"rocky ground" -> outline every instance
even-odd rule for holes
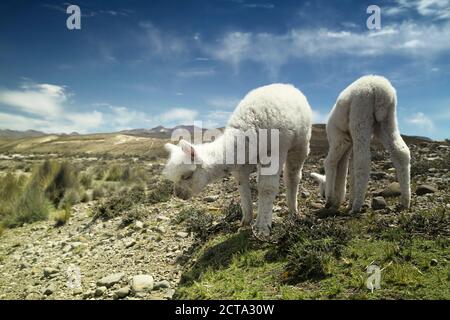
[[[190,245],[192,240],[189,234],[170,222],[177,200],[172,202],[159,204],[158,208],[149,208],[149,214],[145,221],[136,221],[127,227],[122,227],[120,217],[105,221],[91,222],[90,208],[92,204],[83,204],[77,205],[71,218],[67,224],[56,228],[53,221],[44,221],[5,231],[0,242],[0,268],[2,276],[0,280],[0,299],[114,299],[121,298],[164,299],[171,298],[181,273],[180,267],[175,261]]]
[[[52,220],[39,222],[4,231],[0,238],[0,299],[171,299],[183,274],[189,266],[183,266],[180,262],[189,260],[193,252],[194,234],[187,232],[184,225],[177,222],[179,212],[188,207],[201,208],[213,214],[220,222],[222,209],[238,198],[237,189],[232,178],[227,178],[210,186],[202,195],[188,201],[175,199],[145,207],[146,215],[124,227],[120,216],[109,220],[98,220],[93,222],[91,210],[95,203],[80,204],[75,206],[72,216],[66,225],[57,228]],[[449,164],[450,146],[433,142],[410,146],[413,156],[412,165],[412,188],[413,196],[411,212],[426,209],[443,208],[449,213],[450,207],[448,191],[450,183]],[[398,186],[395,182],[395,170],[384,151],[374,151],[371,179],[366,199],[365,212],[375,212],[381,216],[398,214]],[[312,155],[305,166],[300,197],[300,214],[305,215],[313,214],[324,205],[317,194],[317,188],[308,173],[321,171],[323,166],[323,155]],[[275,225],[282,220],[287,212],[283,187],[275,206]]]

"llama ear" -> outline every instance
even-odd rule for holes
[[[312,173],[310,174],[313,179],[318,183],[321,184],[321,183],[325,183],[326,181],[326,177],[327,176],[316,173]]]
[[[171,153],[177,149],[178,147],[175,145],[170,143],[166,143],[164,146],[164,147],[166,150],[167,151],[170,153]]]
[[[194,146],[185,140],[183,138],[181,141],[180,139],[178,146],[181,147],[182,151],[187,155],[189,156],[192,162],[194,162],[194,160],[199,160],[199,158]]]

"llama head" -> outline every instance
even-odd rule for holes
[[[316,173],[311,173],[311,177],[319,184],[319,193],[322,198],[325,198],[325,189],[326,177],[327,176]]]
[[[208,174],[203,165],[204,164],[198,152],[197,147],[184,140],[180,140],[178,145],[167,143],[164,148],[170,153],[170,157],[163,171],[163,175],[174,183],[174,195],[180,198],[186,200],[199,193],[209,183]]]

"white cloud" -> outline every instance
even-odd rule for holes
[[[215,128],[224,127],[228,121],[232,113],[232,111],[220,110],[213,110],[206,113],[202,120],[202,124],[204,128],[210,128],[208,129]]]
[[[426,131],[429,133],[433,131],[435,127],[434,123],[432,119],[421,112],[417,112],[406,119],[406,122],[413,125],[418,126],[420,130],[421,129]]]
[[[329,114],[324,114],[317,110],[313,110],[313,123],[318,124],[320,124],[327,123],[329,116]]]
[[[192,124],[197,116],[198,112],[194,110],[185,108],[174,108],[164,113],[158,117],[161,121],[162,123],[171,124]]]
[[[26,113],[37,115],[43,115],[51,117],[58,114],[63,110],[61,105],[67,101],[68,97],[65,92],[65,88],[60,86],[47,84],[23,84],[19,90],[0,90],[0,103],[19,110]]]
[[[75,131],[81,133],[105,131],[117,131],[135,128],[147,128],[158,125],[173,126],[181,124],[192,124],[198,115],[196,110],[184,108],[176,108],[166,109],[163,113],[150,115],[144,112],[103,102],[90,104],[92,111],[74,111],[69,97],[71,96],[64,86],[45,84],[26,83],[15,90],[0,90],[0,128],[6,128],[18,130],[26,130],[31,129],[43,131],[49,133],[69,133]]]
[[[36,129],[40,129],[45,127],[49,124],[46,120],[35,119],[25,116],[0,112],[0,128],[6,128],[14,130],[27,130],[31,128]]]
[[[246,8],[257,9],[271,9],[275,8],[275,5],[270,3],[246,3],[242,6]]]
[[[241,99],[236,98],[228,97],[214,97],[207,100],[207,104],[212,107],[221,109],[225,108],[228,109],[232,109],[236,108]]]
[[[153,120],[150,116],[143,112],[138,111],[127,108],[128,107],[108,105],[108,108],[106,112],[104,112],[105,121],[112,129],[116,131],[129,129],[134,128],[145,128],[151,126],[153,122]]]
[[[442,53],[450,51],[450,23],[438,25],[423,25],[409,21],[399,24],[393,24],[385,26],[380,31],[372,31],[368,30],[363,32],[330,30],[325,28],[317,29],[294,29],[288,32],[280,34],[271,33],[231,32],[227,33],[215,44],[205,46],[205,50],[214,58],[230,64],[237,72],[242,62],[254,62],[262,64],[272,75],[276,75],[282,66],[295,59],[335,57],[339,55],[362,57],[401,56],[410,57],[432,58]]]
[[[225,35],[220,41],[218,46],[213,46],[212,48],[208,49],[214,58],[227,62],[233,65],[237,69],[240,63],[246,55],[248,55],[251,47],[251,43],[252,33],[232,32]]]
[[[382,14],[393,16],[405,13],[409,11],[414,11],[423,16],[428,17],[439,20],[442,19],[450,19],[450,0],[396,0],[395,6],[391,6],[386,8],[382,8]]]
[[[165,58],[178,55],[186,51],[187,47],[183,40],[173,35],[168,32],[163,32],[156,27],[149,21],[144,21],[139,24],[142,32],[138,34],[138,40],[143,46],[147,48],[147,52],[151,57],[156,55],[160,57]]]
[[[0,90],[0,103],[7,112],[2,112],[2,122],[0,123],[2,127],[17,128],[23,128],[27,127],[48,132],[67,132],[76,131],[83,132],[98,127],[102,121],[102,114],[96,111],[88,112],[74,112],[69,109],[69,99],[71,95],[64,86],[49,84],[39,84],[27,82],[15,90],[4,89]]]
[[[177,72],[177,76],[183,78],[200,77],[204,77],[211,76],[215,74],[215,70],[212,68],[191,68],[193,69],[181,70]]]

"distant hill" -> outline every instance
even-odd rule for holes
[[[26,131],[0,130],[0,153],[48,153],[71,154],[79,154],[84,153],[93,154],[130,155],[160,156],[165,154],[163,144],[169,140],[175,129],[184,129],[192,133],[196,127],[183,125],[172,128],[168,128],[161,126],[149,129],[140,129],[126,130],[114,133],[92,134],[79,134],[75,132],[70,134],[46,134],[42,132],[30,130]],[[327,152],[328,148],[328,143],[324,124],[314,124],[312,131],[311,143],[310,145],[312,154],[323,154]],[[433,141],[427,137],[408,136],[402,136],[407,144],[414,144],[429,143]],[[375,141],[374,145],[381,148],[381,145]]]
[[[120,133],[125,134],[138,136],[156,138],[165,139],[169,139],[174,131],[178,129],[183,129],[193,133],[195,128],[199,130],[205,131],[207,129],[201,129],[192,125],[180,125],[173,128],[167,128],[162,126],[158,126],[150,129],[136,129],[120,131]]]
[[[6,129],[0,129],[0,138],[5,139],[17,139],[26,138],[46,136],[46,133],[39,131],[33,130],[21,131]]]

